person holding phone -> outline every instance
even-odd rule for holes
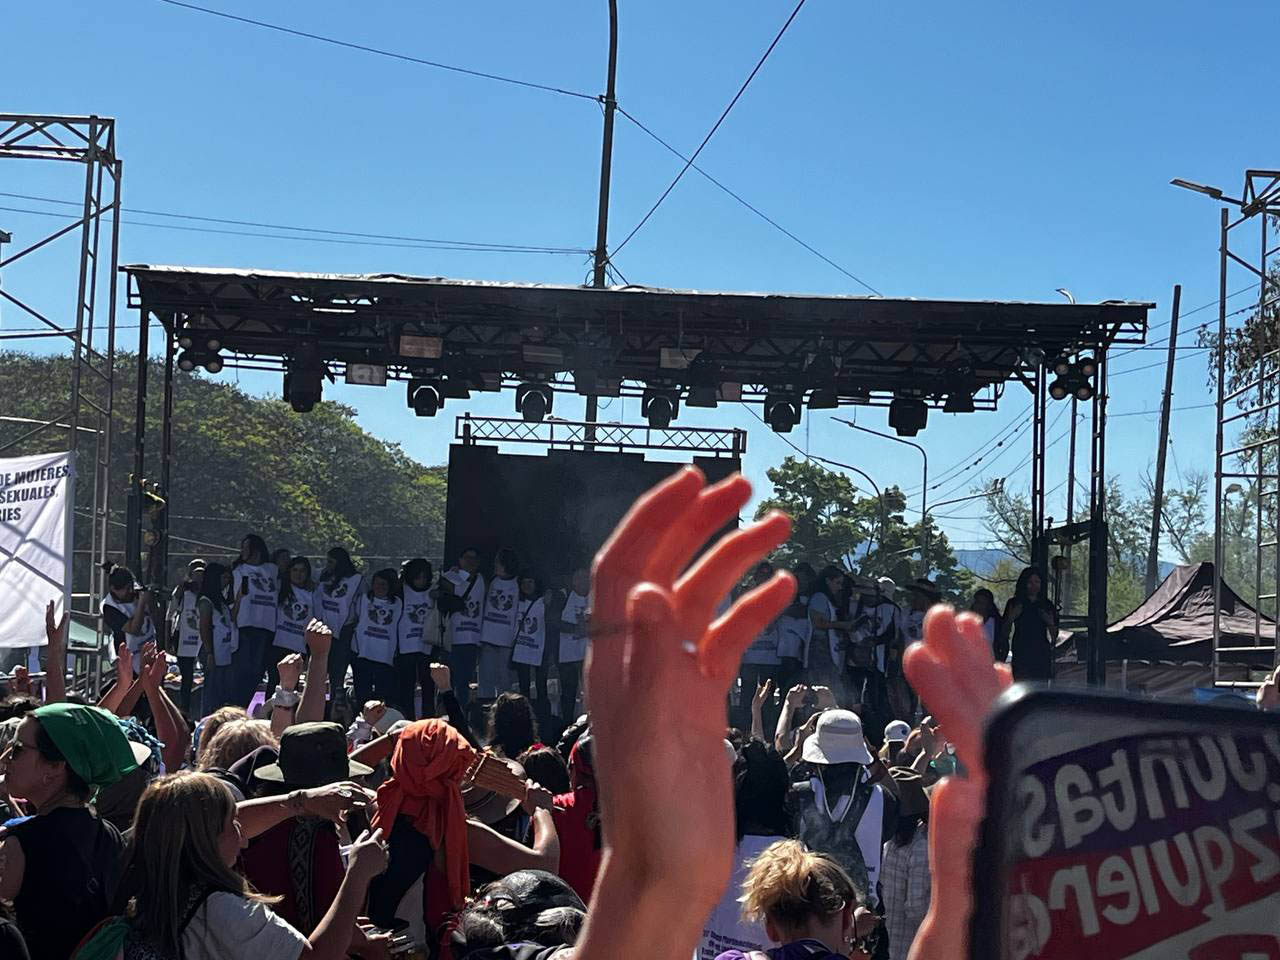
[[[158,613],[151,593],[138,584],[133,573],[127,568],[109,562],[103,566],[107,573],[107,591],[101,600],[101,615],[105,632],[111,634],[113,651],[124,643],[132,656],[134,676],[141,672],[141,650],[146,644],[155,642]]]
[[[995,660],[1004,660],[1007,653],[1012,653],[1012,674],[1015,681],[1046,682],[1053,678],[1053,639],[1057,636],[1058,611],[1043,593],[1045,578],[1039,568],[1027,567],[1020,574],[1012,597],[1006,606],[1000,626],[999,641],[995,651]]]

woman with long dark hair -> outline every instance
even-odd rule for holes
[[[195,662],[201,653],[202,647],[199,626],[199,618],[196,607],[202,584],[206,565],[205,560],[194,560],[189,563],[187,577],[175,588],[170,609],[172,646],[178,661],[181,680],[179,703],[182,710],[189,714],[193,686]]]
[[[138,584],[134,575],[128,568],[109,562],[103,566],[107,574],[107,590],[101,601],[101,614],[105,631],[111,635],[113,651],[123,642],[132,656],[134,675],[139,674],[141,667],[141,649],[147,643],[156,641],[158,616],[151,593]]]
[[[1058,615],[1057,610],[1044,594],[1045,575],[1037,568],[1028,566],[1020,574],[1012,597],[1005,608],[995,654],[997,660],[1003,660],[1007,652],[1012,651],[1012,671],[1015,681],[1049,681],[1053,674],[1053,639],[1057,634]]]
[[[271,659],[272,674],[276,673],[273,666],[285,655],[295,652],[305,654],[307,650],[305,638],[306,628],[313,616],[314,598],[312,587],[312,568],[309,559],[303,556],[298,556],[291,559],[286,568],[286,575],[280,584],[277,603],[277,624]],[[278,676],[273,678],[273,684],[278,681]]]
[[[329,718],[334,703],[345,698],[345,680],[350,660],[355,608],[362,578],[346,549],[335,545],[327,552],[325,565],[315,592],[316,616],[328,626],[334,637],[329,655],[328,672],[330,700],[326,706],[325,717]]]
[[[1001,620],[992,591],[982,587],[974,592],[971,604],[970,610],[982,617],[984,635],[994,656],[1000,630]]]
[[[810,675],[813,683],[838,688],[845,657],[845,638],[853,625],[849,620],[839,620],[840,597],[846,572],[834,564],[828,564],[822,570],[814,583],[809,605],[809,615],[813,628],[812,640],[815,652],[810,662]]]
[[[369,700],[391,701],[394,697],[394,658],[403,606],[398,575],[394,569],[386,568],[373,573],[368,592],[358,595],[356,621],[352,644],[355,702],[361,707]]]
[[[201,715],[208,716],[225,705],[247,706],[248,700],[240,703],[235,661],[235,655],[238,648],[238,634],[231,604],[226,597],[225,581],[230,575],[228,568],[215,560],[206,566],[196,604],[197,622],[205,657],[204,678],[201,699]]]
[[[433,713],[435,689],[426,665],[439,642],[439,618],[436,606],[436,597],[431,585],[433,570],[431,563],[422,557],[406,561],[401,570],[403,613],[399,622],[398,643],[394,660],[395,688],[392,703],[409,720],[418,720],[415,692],[420,681],[422,686],[422,709],[425,716]]]
[[[239,647],[236,656],[240,687],[237,699],[245,705],[251,701],[267,667],[276,630],[279,581],[279,568],[271,556],[263,539],[254,533],[243,537],[238,562],[233,566],[236,625],[239,629]]]

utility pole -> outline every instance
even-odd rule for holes
[[[1147,560],[1146,579],[1146,595],[1150,596],[1155,591],[1158,575],[1158,548],[1160,536],[1166,460],[1170,423],[1171,405],[1181,291],[1181,287],[1178,283],[1173,290],[1171,322],[1165,380],[1165,389],[1163,393],[1153,500],[1153,512],[1150,543]]]
[[[598,207],[597,234],[594,255],[593,286],[600,289],[607,286],[606,266],[608,261],[607,242],[609,203],[615,115],[618,31],[617,0],[609,0],[609,47],[606,92],[603,99],[604,112]],[[586,398],[585,420],[593,425],[598,419],[598,396],[590,393]],[[584,439],[590,444],[596,439],[594,426],[587,426]],[[592,446],[588,445],[585,449],[592,450]]]
[[[1066,507],[1067,515],[1066,524],[1069,531],[1074,526],[1074,499],[1078,414],[1078,398],[1073,395],[1071,402],[1071,417],[1068,471],[1068,487]],[[1071,559],[1072,547],[1074,540],[1073,536],[1068,536],[1063,552],[1066,563],[1066,578],[1059,598],[1062,615],[1068,615],[1070,610],[1072,576]],[[1062,295],[1072,304],[1076,303],[1073,294],[1065,288],[1057,288],[1056,292]]]

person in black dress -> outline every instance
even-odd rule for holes
[[[1014,594],[1006,606],[1001,620],[995,653],[997,660],[1004,660],[1007,652],[1012,649],[1012,674],[1016,681],[1049,681],[1053,676],[1053,640],[1057,632],[1058,612],[1043,592],[1044,576],[1037,568],[1029,567],[1023,570],[1018,579]]]

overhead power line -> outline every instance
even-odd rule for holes
[[[158,0],[168,5],[301,38],[312,40],[410,63],[465,75],[592,101],[599,100],[599,96],[582,92],[454,65],[387,50],[238,15],[178,0]]]
[[[299,234],[325,234],[325,236],[265,233],[254,231],[153,222],[121,218],[121,223],[136,226],[213,234],[346,245],[465,252],[509,253],[582,256],[591,252],[583,248],[558,247],[406,237],[398,239],[405,241],[373,239],[379,235],[305,227],[259,224],[274,229],[295,231]],[[258,225],[251,222],[154,211],[148,211],[152,215],[187,220]],[[2,211],[70,220],[79,218],[56,212],[0,205]],[[27,197],[31,199],[79,207],[77,203],[46,198]],[[0,196],[18,196],[0,192]]]
[[[799,237],[699,166],[626,110],[619,104],[617,111],[652,139],[682,161],[708,181],[765,222],[842,274],[877,296],[882,296],[880,291]]]
[[[800,0],[764,53],[712,127],[672,181],[632,230],[612,252],[616,254],[622,250],[646,223],[680,181],[721,125],[781,40],[805,4],[806,0]]]

